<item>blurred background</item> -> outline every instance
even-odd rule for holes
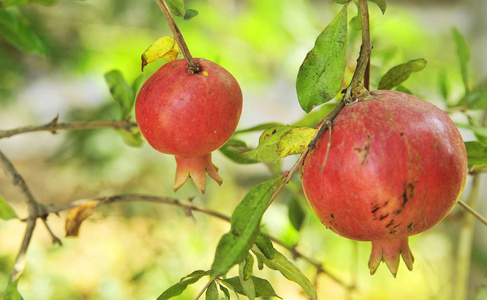
[[[46,124],[59,115],[59,122],[114,120],[120,117],[120,109],[111,96],[103,74],[114,69],[120,70],[130,85],[141,73],[140,56],[148,46],[160,37],[171,33],[155,1],[141,0],[101,0],[71,1],[65,0],[46,5],[36,3],[20,6],[19,10],[39,39],[39,45],[26,49],[12,46],[0,34],[0,129]],[[25,299],[155,299],[166,289],[194,270],[210,268],[219,238],[230,228],[226,222],[195,212],[195,221],[178,208],[148,203],[126,203],[102,206],[82,225],[79,238],[63,238],[63,247],[53,245],[44,226],[38,226],[28,252],[26,270],[19,283],[19,290]],[[220,0],[194,1],[186,0],[187,7],[198,11],[200,15],[188,21],[176,20],[193,55],[211,60],[223,66],[238,79],[244,94],[244,106],[239,128],[243,129],[266,122],[294,123],[304,117],[296,97],[295,82],[299,67],[318,35],[342,7],[328,0]],[[41,203],[63,203],[85,198],[135,193],[174,197],[183,200],[193,197],[195,203],[229,215],[252,185],[275,176],[265,164],[238,165],[217,152],[212,157],[225,181],[221,187],[209,181],[206,194],[201,196],[190,182],[175,194],[172,190],[175,163],[173,157],[158,153],[146,144],[138,148],[128,146],[114,129],[28,133],[0,140],[0,148],[12,161]],[[315,278],[316,269],[301,259],[295,262],[312,281],[317,280],[319,299],[450,299],[459,283],[457,260],[464,211],[458,207],[441,223],[430,231],[410,238],[410,244],[416,259],[414,272],[409,272],[401,261],[398,277],[394,280],[385,266],[381,266],[375,276],[370,276],[367,266],[371,243],[346,240],[325,229],[312,213],[302,197],[296,200],[306,213],[301,228],[294,227],[288,216],[289,204],[296,201],[291,192],[283,192],[264,217],[265,231],[320,263],[336,277],[348,284],[356,284],[357,289],[351,292],[325,274]],[[383,74],[392,67],[411,59],[424,58],[428,61],[427,69],[412,75],[404,85],[419,96],[445,109],[448,101],[456,102],[464,93],[452,28],[457,28],[466,38],[471,50],[471,79],[480,82],[487,74],[487,17],[487,2],[483,0],[390,0],[385,15],[370,1],[372,41],[373,45],[371,85],[375,88]],[[469,299],[487,299],[487,228],[476,221],[473,240],[468,285]],[[21,221],[0,221],[0,294],[6,286],[25,228]],[[299,286],[284,279],[278,272],[265,270],[256,273],[271,282],[277,294],[286,299],[306,299]],[[26,216],[26,208],[18,191],[5,176],[0,175],[0,193],[22,218]],[[348,77],[352,74],[360,43],[360,31],[350,33]],[[48,220],[57,236],[64,236],[65,212],[59,216],[51,215]],[[478,212],[487,216],[487,185],[484,177],[480,189]],[[205,284],[204,279],[187,290],[179,299],[193,299]],[[142,74],[146,79],[166,61],[160,60],[147,66]],[[239,136],[251,147],[257,146],[259,133]],[[450,91],[447,103],[442,97],[440,82],[447,85]],[[287,170],[297,157],[283,159],[281,170]],[[465,123],[464,114],[452,113],[453,120]],[[470,131],[461,130],[466,141],[476,139]],[[283,254],[292,257],[286,249],[277,247]],[[349,19],[356,14],[352,4]]]

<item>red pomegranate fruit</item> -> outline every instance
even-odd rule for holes
[[[165,64],[152,75],[144,84],[138,94],[135,105],[135,115],[137,123],[142,134],[150,145],[156,150],[166,154],[174,155],[177,163],[174,190],[178,190],[186,181],[189,176],[201,192],[204,193],[206,184],[206,171],[219,184],[223,183],[216,166],[212,164],[211,153],[222,146],[231,136],[236,128],[239,120],[242,108],[242,93],[237,81],[229,72],[219,65],[208,60],[196,59],[200,67],[200,72],[190,75],[187,71],[187,62],[181,58]]]
[[[465,147],[459,131],[447,114],[429,102],[408,94],[392,91],[372,91],[369,99],[345,106],[334,121],[330,137],[328,131],[324,133],[314,148],[306,157],[299,169],[305,194],[316,215],[327,228],[344,237],[356,240],[373,242],[369,264],[370,273],[374,275],[381,261],[385,262],[392,274],[396,277],[400,255],[411,271],[414,259],[408,244],[408,237],[431,228],[448,214],[460,196],[465,186],[467,174],[467,160]]]

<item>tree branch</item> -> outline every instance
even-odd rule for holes
[[[137,124],[128,120],[114,121],[91,121],[85,122],[63,123],[57,123],[58,116],[50,122],[46,124],[42,125],[31,125],[12,129],[8,130],[0,130],[0,139],[6,138],[25,133],[41,131],[48,131],[54,134],[60,130],[77,130],[92,129],[107,128],[122,129],[128,131],[130,131],[133,127],[137,127]]]
[[[18,253],[9,281],[10,283],[18,279],[22,273],[25,267],[25,256],[31,240],[36,224],[37,218],[42,217],[45,225],[52,237],[54,242],[61,242],[53,233],[46,222],[44,218],[46,214],[44,207],[37,202],[23,178],[2,151],[0,151],[0,164],[8,178],[9,178],[13,185],[17,187],[21,193],[28,208],[28,216],[26,220],[27,224],[26,229],[21,246]]]
[[[173,198],[141,194],[125,194],[123,195],[117,195],[113,196],[88,199],[82,199],[63,204],[53,204],[45,206],[45,211],[48,213],[54,213],[56,214],[94,201],[98,202],[98,205],[103,205],[115,203],[136,202],[147,202],[161,204],[173,205],[186,210],[199,212],[230,223],[231,218],[214,210],[201,206],[195,204],[190,201],[184,201]],[[295,249],[295,247],[289,247],[283,242],[276,238],[269,236],[272,241],[291,252],[294,258],[302,258],[316,268],[318,273],[323,273],[339,284],[350,290],[354,290],[354,287],[348,285],[330,272],[322,267],[322,264],[318,263]]]
[[[179,29],[171,13],[169,8],[164,0],[156,0],[167,22],[182,53],[188,65],[188,74],[194,74],[200,72],[200,67],[197,62],[195,62]]]

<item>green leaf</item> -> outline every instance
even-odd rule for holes
[[[18,291],[18,284],[19,278],[8,285],[5,291],[3,300],[23,300],[23,298],[19,292]]]
[[[387,8],[387,4],[386,0],[369,0],[369,1],[374,3],[379,7],[383,14],[385,14],[385,12]]]
[[[121,118],[123,119],[127,118],[130,114],[133,106],[135,102],[135,94],[133,88],[128,85],[123,76],[119,70],[113,70],[105,74],[105,79],[108,84],[111,94],[115,101],[118,102],[122,110],[122,114]]]
[[[301,228],[303,223],[306,216],[306,213],[299,202],[294,196],[289,203],[288,206],[288,216],[291,224],[298,232]]]
[[[219,148],[220,152],[233,161],[240,164],[251,164],[258,163],[259,161],[247,159],[241,156],[240,157],[240,153],[248,150],[249,149],[246,144],[245,142],[232,138],[231,137],[221,148]]]
[[[130,132],[122,129],[116,131],[118,132],[122,138],[125,144],[131,147],[139,148],[140,147],[144,144],[144,140],[139,130],[135,129],[131,131]]]
[[[360,13],[359,11],[358,15],[352,18],[349,23],[352,28],[352,29],[357,30],[361,30],[362,28]]]
[[[253,272],[254,257],[253,259],[253,257],[249,252],[246,258],[243,262],[240,263],[241,268],[240,271],[241,271],[239,275],[240,275],[243,280],[247,281],[252,276]]]
[[[45,47],[42,41],[36,33],[31,28],[25,18],[24,19],[17,7],[5,8],[0,6],[0,38],[4,39],[14,47],[22,51],[40,54],[45,54]]]
[[[171,11],[172,14],[176,16],[183,17],[186,15],[186,10],[184,0],[166,0],[166,2]]]
[[[475,92],[473,91],[468,94],[466,98],[467,103],[467,107],[472,110],[482,110],[487,109],[487,92]]]
[[[197,11],[193,9],[187,9],[183,18],[185,19],[183,20],[189,20],[197,16],[198,15],[198,11]]]
[[[213,280],[220,276],[226,274],[231,267],[239,263],[245,259],[250,248],[252,247],[259,232],[259,227],[261,219],[269,204],[272,195],[283,182],[285,178],[278,178],[260,183],[249,191],[235,209],[231,218],[231,227],[230,231],[222,236],[217,247],[210,274]]]
[[[280,126],[272,127],[268,129],[263,132],[259,139],[259,143],[258,147],[252,150],[246,151],[239,154],[243,157],[252,160],[269,162],[277,160],[281,158],[277,152],[278,143],[282,135],[295,127],[288,125]]]
[[[251,277],[255,288],[255,297],[276,297],[283,299],[277,295],[274,290],[271,284],[267,280],[254,276]],[[233,277],[226,279],[222,280],[222,283],[225,283],[227,287],[228,285],[232,286],[234,291],[242,295],[246,295],[244,290],[240,282],[240,277]]]
[[[482,168],[486,168],[487,166],[487,146],[479,142],[475,141],[470,141],[472,142],[465,142],[465,145],[467,154],[468,164],[469,168],[475,167],[473,168],[477,169]]]
[[[348,0],[331,0],[334,2],[340,4],[345,4],[350,1]]]
[[[198,270],[182,278],[181,279],[178,283],[172,286],[162,293],[157,299],[158,300],[164,300],[172,298],[181,294],[187,287],[187,286],[195,283],[203,277],[208,275],[210,274],[206,271]]]
[[[439,73],[438,82],[439,89],[441,94],[444,101],[447,102],[449,97],[451,88],[449,83],[447,73],[444,71],[443,71]]]
[[[300,270],[283,255],[276,250],[274,259],[270,260],[265,257],[260,251],[253,249],[252,250],[257,257],[263,261],[265,265],[271,269],[279,271],[285,278],[298,284],[299,284],[311,299],[317,299],[317,295],[312,283],[309,280]]]
[[[473,124],[467,124],[459,123],[455,123],[457,127],[466,129],[472,131],[475,135],[477,139],[481,142],[485,144],[487,144],[487,128]]]
[[[286,124],[274,122],[270,122],[268,123],[259,124],[259,125],[244,129],[240,130],[237,130],[233,133],[236,134],[247,133],[265,130],[271,128],[280,126],[284,126]]]
[[[253,280],[251,280],[254,260],[252,255],[248,252],[247,258],[239,264],[239,276],[240,282],[245,293],[249,299],[250,300],[254,300],[255,298],[255,288]]]
[[[134,96],[138,94],[138,92],[142,86],[144,82],[144,74],[141,74],[135,79],[132,85],[132,89],[133,89]]]
[[[298,98],[301,108],[308,113],[315,107],[331,100],[337,95],[340,90],[346,63],[347,22],[347,5],[345,5],[340,12],[318,37],[313,48],[307,55],[299,70],[296,83]]]
[[[8,220],[18,218],[17,214],[5,200],[1,195],[0,197],[0,219],[4,220]]]
[[[336,108],[337,104],[338,103],[327,103],[323,105],[318,109],[313,111],[305,115],[303,118],[296,122],[292,124],[292,126],[299,127],[309,127],[313,128],[328,115],[332,111]]]
[[[295,128],[284,133],[278,142],[276,151],[279,156],[283,158],[290,155],[303,153],[302,152],[306,149],[308,145],[314,137],[318,129],[308,128]]]
[[[420,71],[425,68],[427,63],[425,59],[419,58],[421,59],[410,60],[409,62],[395,66],[388,71],[386,73],[382,78],[379,83],[378,90],[390,90],[393,88],[398,86],[409,78],[412,73]]]
[[[222,291],[224,295],[226,300],[230,300],[230,295],[229,291],[225,286],[221,285],[219,285],[220,290]]]
[[[207,300],[219,300],[218,295],[218,290],[217,285],[214,280],[212,280],[206,291],[205,298]]]
[[[466,97],[467,106],[469,109],[476,110],[480,110],[487,109],[487,78],[485,78],[474,86],[472,90]]]
[[[255,243],[258,248],[265,256],[265,257],[269,259],[273,259],[275,250],[271,240],[269,237],[264,234],[260,233],[257,238]]]
[[[412,95],[414,95],[414,93],[408,88],[403,85],[400,85],[393,89],[396,91],[409,94]]]
[[[470,50],[465,38],[460,32],[457,28],[453,28],[452,31],[454,39],[457,49],[457,53],[459,60],[461,72],[462,77],[466,94],[468,94],[470,90],[468,80],[468,66],[470,59]]]

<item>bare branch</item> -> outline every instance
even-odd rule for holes
[[[24,196],[24,200],[28,207],[27,225],[23,240],[14,265],[9,282],[11,283],[20,277],[25,267],[25,256],[32,237],[32,235],[36,225],[36,221],[43,211],[43,207],[37,202],[23,178],[14,167],[10,160],[6,157],[2,151],[0,151],[0,163],[5,173],[12,183],[15,186],[19,189],[20,193]]]
[[[32,132],[43,131],[48,131],[54,134],[60,130],[77,130],[92,129],[107,128],[122,129],[128,131],[137,126],[137,124],[128,120],[114,121],[97,121],[85,122],[63,123],[57,123],[57,117],[50,122],[44,125],[31,125],[12,129],[8,130],[0,130],[0,139],[9,137],[20,134]]]
[[[173,198],[141,194],[126,194],[124,195],[119,195],[89,199],[83,199],[64,204],[56,205],[49,205],[45,207],[46,213],[58,213],[64,211],[95,201],[102,205],[114,203],[133,202],[148,202],[152,203],[173,205],[181,208],[187,211],[196,211],[207,215],[212,216],[229,223],[231,218],[214,210],[201,206],[195,204],[190,201],[184,201]],[[302,258],[316,268],[318,273],[325,274],[333,280],[344,287],[349,290],[355,289],[355,287],[348,285],[330,272],[322,267],[322,264],[318,263],[295,249],[295,247],[290,247],[280,240],[270,236],[269,237],[272,241],[286,249],[296,258]]]
[[[470,213],[482,223],[487,226],[487,219],[485,218],[481,215],[474,209],[470,207],[467,203],[461,200],[459,200],[458,203],[459,204],[466,210]]]

